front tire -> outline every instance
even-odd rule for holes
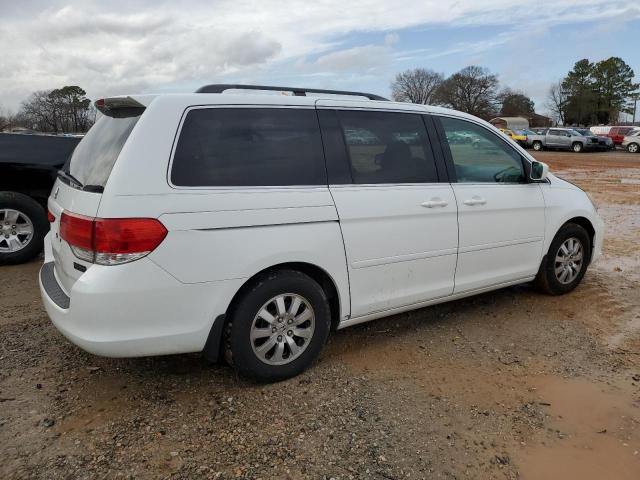
[[[541,142],[539,141],[534,141],[532,145],[533,150],[536,151],[542,151],[543,147]]]
[[[627,147],[628,152],[631,153],[638,153],[640,150],[640,145],[636,143],[630,143]]]
[[[43,248],[43,240],[49,228],[45,210],[35,200],[24,194],[13,192],[0,192],[0,264],[18,264],[30,260],[39,254]]]
[[[231,311],[229,321],[225,329],[225,356],[229,364],[235,368],[241,375],[263,382],[271,382],[283,380],[297,375],[307,369],[318,356],[328,337],[331,323],[330,307],[325,293],[318,283],[305,274],[295,270],[279,270],[270,272],[257,278],[242,295]]]
[[[572,150],[576,153],[579,153],[583,151],[583,144],[579,142],[574,142],[572,146]]]
[[[544,292],[553,295],[559,295],[568,293],[575,289],[584,276],[591,257],[591,240],[585,229],[580,225],[568,223],[559,230],[551,244],[548,252],[541,265],[535,281],[536,286]]]

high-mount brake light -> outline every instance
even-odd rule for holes
[[[147,255],[156,248],[163,241],[167,234],[167,230],[159,220],[152,218],[95,218],[83,216],[64,211],[60,223],[60,235],[70,246],[74,254],[80,259],[102,265],[115,265],[134,261]]]

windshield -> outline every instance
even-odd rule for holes
[[[108,116],[102,115],[78,145],[72,155],[63,168],[63,172],[69,176],[75,183],[80,183],[79,187],[86,189],[90,187],[104,187],[118,156],[144,109],[140,108],[126,108],[110,112]]]
[[[569,130],[570,133],[575,136],[584,136],[583,134],[576,130]]]

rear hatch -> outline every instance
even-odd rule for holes
[[[61,219],[63,214],[89,220],[96,216],[107,181],[121,151],[146,107],[130,97],[119,97],[112,99],[98,100],[95,105],[101,113],[97,121],[78,145],[59,173],[48,202],[49,210],[55,218],[51,223],[51,246],[54,259],[56,276],[62,287],[68,295],[76,280],[93,264],[91,259],[78,254],[63,237],[61,230]]]

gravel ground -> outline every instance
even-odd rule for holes
[[[624,153],[584,154],[540,152],[535,155],[550,164],[553,171],[592,192],[608,228],[603,259],[591,267],[579,289],[564,297],[543,296],[526,284],[389,318],[334,333],[316,366],[295,379],[272,385],[257,385],[238,378],[225,365],[209,365],[197,355],[131,359],[104,359],[84,353],[64,339],[49,322],[40,303],[36,280],[40,262],[0,269],[0,456],[0,478],[84,479],[113,478],[229,479],[234,478],[346,479],[463,478],[531,479],[546,478],[640,479],[640,179],[640,157]]]

